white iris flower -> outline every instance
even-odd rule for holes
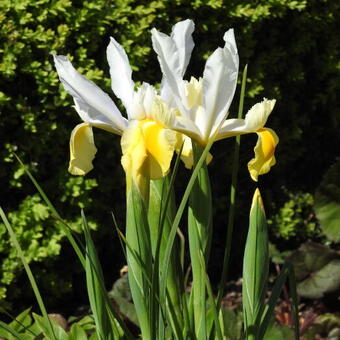
[[[75,127],[71,134],[70,145],[70,156],[69,171],[76,175],[84,175],[93,168],[92,162],[97,151],[94,142],[92,127],[97,127],[122,136],[121,142],[122,152],[122,164],[128,177],[134,179],[138,184],[140,176],[155,179],[161,178],[167,174],[177,142],[177,132],[167,129],[167,122],[175,113],[174,109],[170,108],[151,85],[144,83],[136,91],[132,76],[132,71],[125,51],[112,37],[107,49],[107,57],[110,67],[112,89],[116,96],[121,99],[127,113],[127,119],[122,115],[111,98],[96,85],[80,74],[72,65],[67,57],[54,55],[55,65],[60,79],[66,91],[73,96],[76,110],[83,122]],[[181,29],[176,32],[175,39],[181,40],[186,31]],[[177,27],[184,28],[188,23],[182,22]],[[186,66],[182,65],[184,73]]]
[[[157,54],[163,75],[162,88],[163,98],[173,107],[178,109],[180,113],[168,120],[168,125],[173,129],[183,133],[205,146],[212,137],[218,140],[241,134],[252,133],[258,133],[258,141],[255,148],[255,158],[248,163],[250,174],[253,180],[257,180],[258,176],[269,171],[270,167],[275,164],[274,150],[278,142],[278,138],[274,131],[264,127],[265,123],[275,104],[275,100],[266,100],[257,104],[249,111],[244,119],[226,119],[236,88],[239,64],[238,54],[233,29],[228,30],[223,37],[225,43],[223,48],[217,48],[207,60],[202,78],[198,79],[192,77],[189,82],[183,79],[184,73],[194,44],[191,35],[194,29],[194,23],[187,19],[187,34],[184,35],[185,39],[176,39],[176,25],[171,36],[165,34],[153,29],[152,34],[153,47]],[[191,150],[186,140],[183,152],[187,159],[186,165],[190,167],[190,154]],[[187,51],[183,60],[183,51]]]

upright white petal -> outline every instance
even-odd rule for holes
[[[203,76],[203,101],[206,112],[206,116],[205,137],[208,138],[220,124],[221,122],[226,116],[235,92],[237,80],[239,63],[236,45],[234,37],[233,30],[228,30],[224,37],[226,41],[224,48],[217,48],[214,52],[207,60]]]
[[[107,48],[107,57],[110,68],[111,81],[111,85],[112,89],[116,96],[122,100],[123,104],[127,110],[129,115],[129,107],[133,99],[134,91],[134,83],[132,79],[132,70],[129,63],[128,57],[125,52],[123,48],[115,39],[111,37],[110,42]]]
[[[193,22],[188,19],[183,21],[179,22],[173,26],[171,37],[175,43],[177,48],[178,54],[179,71],[180,76],[184,76],[187,67],[190,60],[191,54],[194,47],[194,44],[192,36],[195,27]]]
[[[66,91],[73,96],[76,106],[81,111],[78,111],[83,119],[90,124],[93,120],[100,121],[104,124],[111,124],[119,131],[123,131],[127,125],[127,121],[122,116],[112,99],[95,84],[80,74],[72,65],[68,58],[64,56],[53,55],[56,68],[60,79]]]
[[[164,76],[168,84],[171,89],[173,96],[177,106],[183,115],[187,115],[186,99],[185,98],[184,85],[181,75],[180,77],[181,71],[179,61],[178,52],[177,47],[174,41],[168,36],[160,32],[159,33],[154,27],[152,30],[152,37],[153,47],[158,56],[158,59]]]
[[[226,31],[223,38],[225,42],[224,51],[229,54],[229,56],[233,59],[233,63],[232,67],[235,67],[235,64],[238,72],[239,60],[239,59],[237,47],[234,33],[234,29],[228,29],[230,30]]]
[[[179,77],[183,78],[190,59],[194,44],[192,37],[192,34],[194,30],[194,23],[188,19],[177,23],[173,27],[171,37],[174,42],[177,49],[177,54],[174,56],[178,58],[176,67]],[[173,94],[167,79],[163,76],[161,84],[161,97],[171,106],[175,106]]]

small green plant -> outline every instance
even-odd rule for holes
[[[305,240],[316,239],[321,236],[320,229],[313,209],[314,203],[314,198],[312,194],[299,192],[297,193],[287,193],[288,199],[279,210],[268,222],[275,237],[287,240]]]

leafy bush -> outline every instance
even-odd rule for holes
[[[295,194],[289,193],[288,196],[289,198],[279,210],[267,223],[273,227],[271,227],[273,234],[278,238],[282,238],[286,240],[293,239],[301,241],[309,239],[316,239],[320,234],[320,228],[319,230],[313,207],[314,200],[313,195],[306,193],[302,193],[300,192]]]

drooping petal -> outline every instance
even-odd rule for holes
[[[236,45],[234,37],[233,30],[226,31],[224,38],[226,41],[224,48],[217,48],[211,56],[207,60],[203,76],[203,103],[206,113],[206,119],[204,127],[205,133],[205,138],[208,139],[211,134],[215,132],[214,130],[218,128],[223,119],[226,118],[227,113],[235,92],[237,80],[239,63]]]
[[[72,65],[68,58],[64,56],[53,55],[56,68],[60,79],[66,91],[73,96],[77,108],[80,108],[79,114],[83,120],[89,123],[100,121],[105,124],[112,124],[115,129],[122,132],[125,128],[127,124],[126,119],[122,117],[118,109],[110,97],[92,82],[80,74]]]
[[[245,117],[246,130],[251,131],[255,131],[260,129],[264,127],[268,118],[274,107],[276,102],[276,100],[269,100],[264,98],[262,102],[255,104],[248,112]]]
[[[275,165],[276,161],[274,153],[276,146],[278,143],[279,139],[275,132],[269,128],[265,128],[257,131],[258,138],[257,143],[254,149],[255,154],[255,158],[248,162],[248,169],[251,177],[254,181],[258,181],[258,176],[267,173],[273,165]]]
[[[122,137],[121,142],[122,151],[123,155],[121,161],[127,177],[132,179],[138,187],[143,183],[143,178],[159,179],[165,176],[168,172],[177,141],[176,136],[176,132],[164,128],[156,122],[148,119],[141,121],[135,120],[130,122]]]
[[[70,153],[69,172],[74,175],[84,175],[94,168],[93,167],[92,162],[94,158],[97,151],[94,142],[92,127],[87,123],[81,123],[74,128],[71,134],[70,143]]]
[[[144,182],[143,179],[147,174],[143,173],[143,169],[144,163],[147,157],[147,152],[143,136],[143,132],[139,120],[134,120],[129,123],[129,125],[122,135],[121,141],[122,155],[121,162],[126,174],[128,190],[131,185],[131,181],[133,180],[138,188],[140,188],[142,183]]]
[[[171,162],[177,141],[176,136],[176,132],[168,129],[165,129],[160,125],[153,121],[146,121],[142,126],[146,148],[148,153],[148,159],[150,175],[150,179],[158,179],[162,178],[167,175],[169,171]]]
[[[111,82],[111,86],[113,91],[117,97],[121,99],[123,104],[127,110],[129,116],[130,114],[129,107],[133,99],[134,93],[134,83],[132,79],[132,71],[131,67],[129,63],[128,57],[124,49],[115,39],[111,37],[110,42],[107,48],[107,57],[110,68]]]

